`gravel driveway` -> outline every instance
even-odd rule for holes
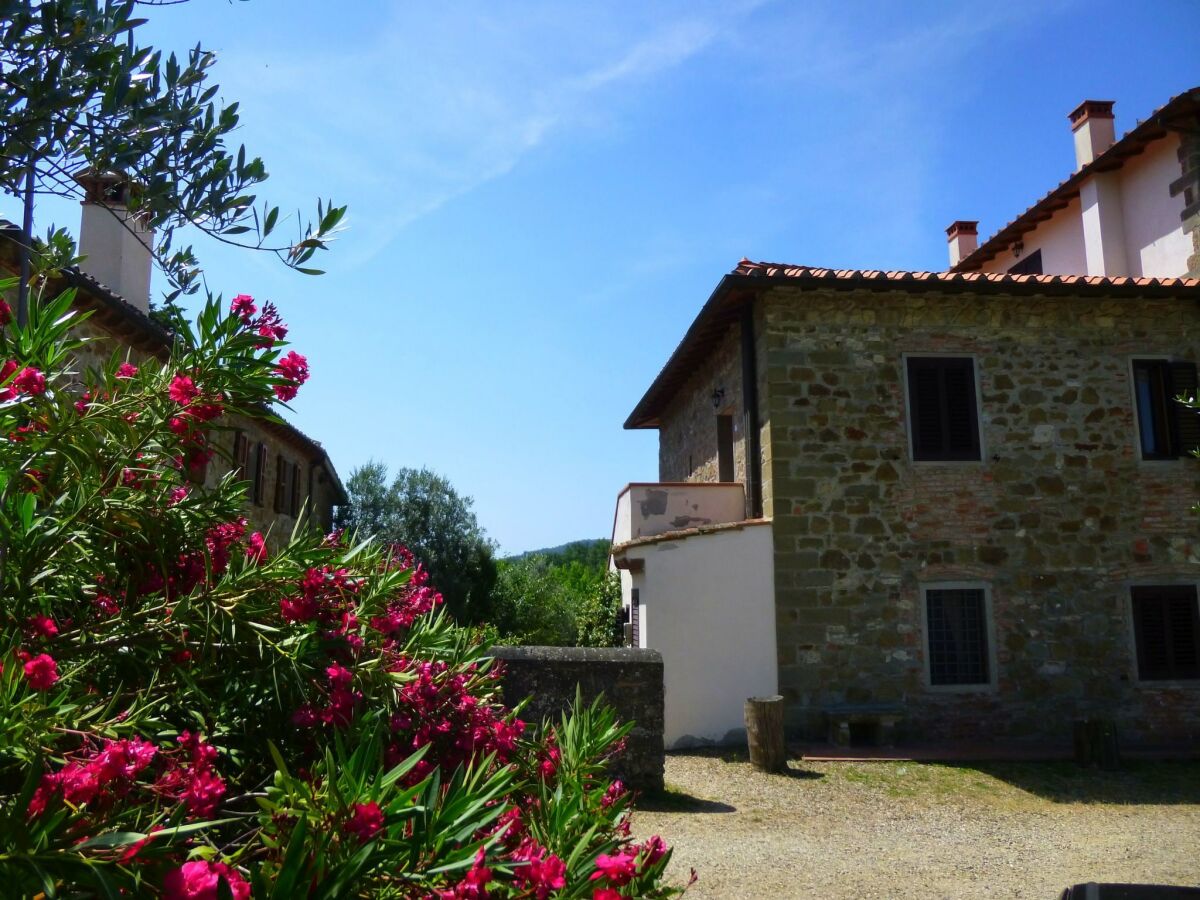
[[[1085,881],[1128,881],[1200,884],[1200,765],[1193,763],[1137,763],[1116,774],[1085,772],[1068,763],[1016,763],[969,766],[887,762],[792,763],[788,775],[762,775],[740,759],[708,755],[671,755],[665,765],[669,793],[662,800],[644,800],[633,820],[635,836],[659,833],[675,848],[670,874],[682,883],[694,867],[700,877],[687,898],[1032,898],[1056,900],[1063,887]]]

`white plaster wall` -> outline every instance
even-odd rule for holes
[[[1122,202],[1125,220],[1126,255],[1131,277],[1175,277],[1187,275],[1187,260],[1192,250],[1190,236],[1183,232],[1180,216],[1184,207],[1182,192],[1172,198],[1168,186],[1181,176],[1181,168],[1178,157],[1180,137],[1173,133],[1148,147],[1145,152],[1127,162],[1120,171]]]
[[[653,536],[670,531],[740,521],[745,518],[745,496],[743,484],[736,483],[642,483],[629,485],[619,494],[614,521],[613,544],[619,544],[635,538]]]
[[[778,688],[772,528],[768,522],[629,549],[627,557],[643,559],[643,570],[632,575],[631,586],[640,588],[641,645],[660,651],[664,661],[665,714],[665,744],[668,749],[744,738],[744,701],[749,697],[775,694]]]
[[[1024,247],[1019,257],[1009,248],[983,265],[982,272],[1004,273],[1021,259],[1040,249],[1042,253],[1043,273],[1048,274],[1088,274],[1081,210],[1079,199],[1075,197],[1067,207],[1056,212],[1052,218],[1042,222],[1023,237]]]

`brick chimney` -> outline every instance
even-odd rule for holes
[[[78,253],[86,258],[80,264],[81,270],[109,288],[142,312],[148,312],[152,259],[151,250],[153,231],[146,227],[141,216],[129,210],[128,203],[133,185],[119,173],[86,171],[75,175],[75,179],[84,189]]]
[[[1115,143],[1115,127],[1113,113],[1114,101],[1084,100],[1069,116],[1074,137],[1074,143],[1077,165],[1077,170],[1091,162]]]
[[[977,249],[978,244],[977,231],[978,221],[958,220],[947,228],[950,266],[954,266]]]

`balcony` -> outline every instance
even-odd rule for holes
[[[612,538],[613,545],[670,532],[743,521],[745,517],[745,487],[739,483],[631,483],[619,493]]]

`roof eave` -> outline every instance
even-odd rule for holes
[[[732,289],[752,281],[762,281],[763,279],[739,274],[735,272],[725,274],[712,292],[690,326],[680,342],[643,396],[626,419],[623,426],[624,430],[656,429],[660,427],[658,410],[649,411],[655,402],[655,396],[661,388],[663,380],[699,333],[703,324],[724,298]]]

